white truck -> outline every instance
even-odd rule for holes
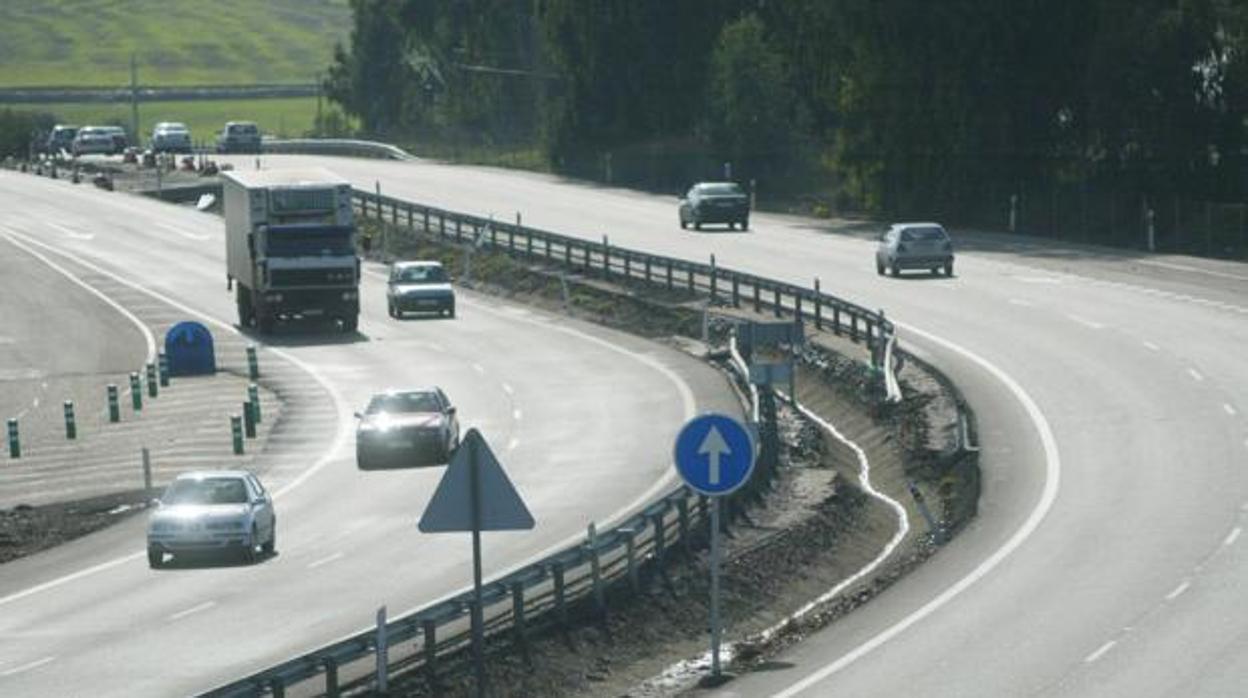
[[[337,322],[344,332],[354,332],[358,326],[360,261],[356,253],[351,184],[324,169],[255,170],[222,172],[224,210],[226,225],[227,288],[235,288],[240,327],[255,326],[261,334],[271,333],[278,321],[320,318]]]

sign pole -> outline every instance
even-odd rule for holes
[[[720,497],[710,497],[710,523],[711,527],[710,542],[711,594],[710,606],[711,644],[712,677],[717,679],[721,676],[720,657],[720,638],[719,599],[720,535],[719,515],[720,509]]]
[[[484,663],[484,651],[482,593],[481,512],[478,443],[474,440],[467,443],[468,447],[472,517],[472,530],[474,601],[471,619],[472,630],[473,658],[477,698],[484,698],[486,694]]]

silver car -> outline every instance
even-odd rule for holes
[[[106,127],[88,126],[79,129],[72,143],[72,152],[74,156],[90,154],[112,154],[115,147],[113,136]]]
[[[409,261],[393,263],[387,287],[387,310],[390,317],[401,318],[406,312],[433,312],[455,318],[455,294],[448,277],[441,263],[434,261]]]
[[[147,528],[147,547],[149,566],[158,568],[164,565],[166,553],[175,557],[197,553],[228,552],[237,553],[248,563],[256,561],[260,553],[271,555],[275,550],[276,519],[272,499],[256,477],[247,471],[199,471],[179,475],[167,488],[156,504],[157,508],[150,515]]]
[[[942,226],[936,223],[901,223],[892,225],[880,238],[876,254],[876,270],[881,276],[887,271],[897,277],[903,269],[928,269],[933,275],[943,270],[948,277],[953,275],[954,254],[951,240]]]
[[[153,130],[150,142],[150,146],[153,152],[171,152],[188,153],[192,152],[192,143],[189,130],[184,124],[177,122],[161,122],[156,124]]]

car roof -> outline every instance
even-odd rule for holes
[[[439,267],[443,266],[440,261],[424,260],[410,260],[406,261],[402,261],[394,262],[392,266],[396,269],[426,267]]]
[[[741,187],[737,182],[729,181],[705,181],[696,183],[694,186],[698,187],[715,186],[726,186]]]
[[[171,128],[186,129],[185,123],[179,122],[160,122],[155,125],[154,129],[169,129]]]
[[[932,222],[907,222],[903,223],[895,223],[890,226],[898,229],[902,228],[925,227],[931,227],[944,228],[940,223]]]
[[[176,478],[178,480],[218,478],[234,478],[243,479],[251,475],[248,471],[240,470],[203,470],[201,471],[192,471],[179,474]]]

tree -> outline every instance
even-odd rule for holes
[[[365,131],[376,134],[389,132],[402,123],[405,103],[415,82],[405,58],[406,50],[405,33],[395,13],[395,5],[387,0],[351,0],[353,19],[349,48],[337,45],[325,85],[327,96],[342,107],[346,113],[358,117]]]

